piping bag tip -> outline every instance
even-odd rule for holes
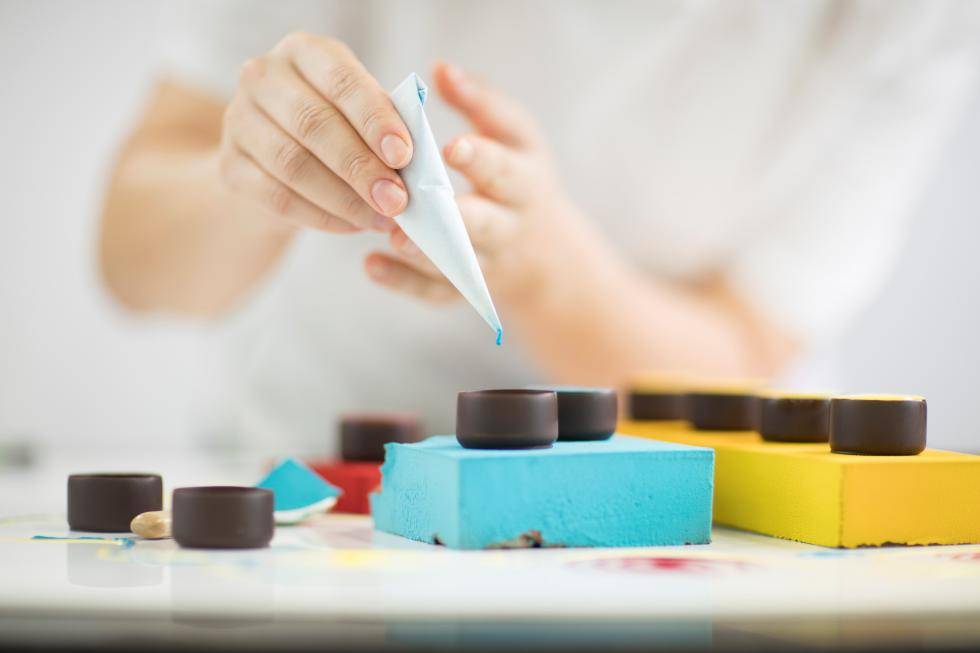
[[[426,96],[425,85],[417,75],[412,72],[391,94],[392,101],[412,137],[414,151],[412,159],[399,173],[408,191],[409,201],[404,211],[393,219],[408,237],[459,291],[496,334],[496,344],[501,345],[503,331],[474,249],[467,233],[440,150],[423,109]]]

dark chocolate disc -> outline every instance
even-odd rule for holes
[[[696,430],[730,431],[752,431],[756,429],[757,422],[758,400],[753,392],[738,393],[699,391],[687,395],[687,405],[688,419]]]
[[[631,419],[643,421],[677,421],[686,419],[686,395],[692,379],[688,376],[675,373],[649,373],[635,377],[629,387],[627,398],[627,410]]]
[[[364,414],[362,415],[347,415],[342,418],[340,433],[342,459],[353,461],[383,461],[385,456],[384,444],[392,442],[405,443],[418,442],[420,437],[419,419],[413,414]]]
[[[226,486],[181,487],[173,491],[172,512],[172,534],[175,541],[183,547],[200,548],[259,548],[268,546],[274,534],[274,519],[273,515],[274,497],[272,490],[250,487]]]
[[[513,449],[551,446],[558,438],[559,425],[558,414],[558,399],[555,391],[524,389],[501,389],[458,393],[456,437],[462,447],[476,449]]]
[[[545,386],[531,388],[539,390],[551,390],[557,393],[559,429],[558,441],[589,441],[606,440],[615,433],[618,415],[618,400],[616,391],[610,388],[586,388],[566,386],[544,387]]]
[[[139,513],[162,510],[162,480],[159,475],[142,473],[97,473],[93,474],[74,474],[69,476],[67,486],[67,510],[69,527],[73,530],[104,532],[128,532],[131,520]]]
[[[911,396],[873,395],[852,395],[832,398],[831,409],[830,446],[834,453],[873,455],[915,455],[923,451],[926,445],[927,406],[924,398]]]
[[[830,421],[830,406],[831,400],[829,395],[780,393],[776,394],[765,393],[758,398],[759,420],[758,431],[764,440],[776,442],[827,442],[829,437]]]
[[[665,420],[674,421],[686,419],[686,396],[681,393],[651,392],[634,389],[628,394],[628,413],[633,420],[649,421]]]

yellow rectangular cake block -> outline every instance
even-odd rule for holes
[[[980,543],[980,456],[928,449],[917,456],[857,456],[831,453],[827,444],[794,444],[765,442],[754,432],[712,432],[664,428],[656,422],[623,422],[617,432],[668,441],[715,448],[715,470],[714,521],[719,524],[818,545],[849,548],[870,545],[901,544],[909,545]]]

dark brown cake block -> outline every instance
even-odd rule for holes
[[[259,548],[268,546],[274,534],[274,496],[271,490],[251,487],[229,486],[180,487],[173,492],[173,513],[172,532],[174,540],[183,547],[198,548]]]
[[[830,447],[836,453],[871,455],[917,455],[925,449],[926,443],[927,408],[925,399],[918,396],[888,395],[847,395],[833,398],[831,408]]]
[[[555,391],[526,389],[498,389],[458,393],[456,437],[462,447],[474,449],[517,449],[539,447],[549,447],[557,440],[559,431],[558,400]]]
[[[349,414],[342,417],[340,428],[340,445],[342,459],[350,461],[364,461],[383,462],[385,453],[384,445],[391,442],[410,443],[419,441],[421,432],[418,417],[411,414],[389,413]]]
[[[102,532],[128,532],[131,520],[137,515],[149,511],[162,510],[162,479],[158,474],[138,473],[94,473],[90,474],[74,474],[69,476],[67,486],[67,512],[69,527],[74,530]]]
[[[760,394],[758,399],[759,417],[758,431],[764,440],[775,442],[827,442],[829,438],[831,395],[826,393],[800,393],[767,391]]]

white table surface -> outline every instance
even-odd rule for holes
[[[668,623],[705,624],[789,620],[884,618],[905,622],[980,624],[980,545],[846,550],[829,549],[718,528],[710,545],[620,549],[564,549],[460,552],[375,532],[368,517],[327,514],[296,527],[279,527],[270,548],[245,551],[182,550],[170,540],[146,541],[129,534],[70,533],[64,518],[65,482],[69,471],[149,470],[162,472],[168,486],[225,482],[248,483],[258,478],[261,462],[241,460],[219,464],[201,458],[167,457],[145,451],[118,456],[119,464],[93,466],[84,453],[45,458],[31,469],[0,472],[0,620],[18,639],[57,638],[60,631],[39,626],[47,620],[70,619],[65,632],[84,638],[85,624],[107,619],[121,633],[131,624],[176,624],[187,628],[199,623],[274,624],[290,633],[325,623],[386,623],[389,640],[391,624],[469,622]],[[210,638],[241,637],[241,631],[208,629]],[[980,637],[980,626],[967,634]],[[34,539],[96,537],[92,539]]]

